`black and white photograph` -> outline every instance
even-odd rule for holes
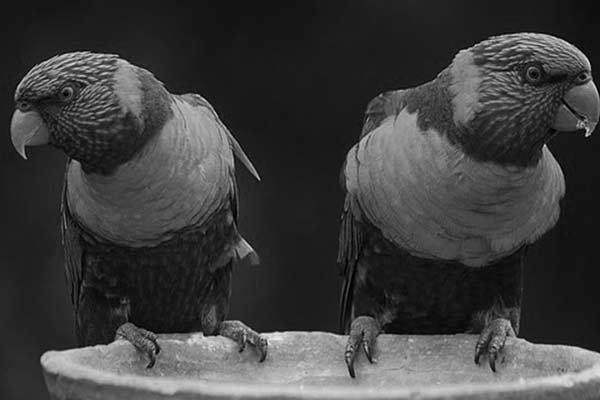
[[[291,2],[14,2],[0,14],[2,61],[0,68],[0,209],[0,400],[10,400],[379,399],[600,399],[600,236],[599,97],[600,37],[595,9],[592,2],[382,0],[308,1]]]

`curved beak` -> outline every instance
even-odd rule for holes
[[[590,136],[594,130],[598,122],[600,115],[600,98],[596,87],[592,80],[585,84],[574,87],[567,92],[564,97],[556,115],[553,127],[558,131],[567,132],[584,130],[586,137]]]
[[[11,123],[11,138],[13,145],[18,153],[25,159],[27,159],[25,151],[25,147],[28,146],[47,144],[49,140],[49,134],[46,126],[40,115],[37,111],[29,111],[25,112],[18,110],[16,110],[13,115]]]

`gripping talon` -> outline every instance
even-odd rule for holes
[[[256,346],[259,351],[260,355],[259,362],[264,362],[267,356],[268,342],[265,338],[261,337],[260,336],[257,346]]]
[[[150,369],[154,366],[156,361],[156,357],[154,353],[148,353],[148,356],[150,360],[146,367],[146,369]]]
[[[363,340],[362,345],[363,343],[363,348],[366,356],[368,360],[371,364],[374,363],[373,357],[372,356],[371,349],[368,342],[369,341]]]
[[[373,351],[376,338],[380,331],[380,327],[378,323],[373,317],[365,316],[358,317],[352,322],[345,352],[345,359],[349,374],[353,378],[355,378],[355,370],[354,365],[357,354],[360,350],[362,348],[369,362],[374,363]]]
[[[239,351],[240,353],[244,351],[246,347],[246,343],[248,339],[246,332],[242,332],[241,336],[238,342],[239,344]]]
[[[150,331],[140,328],[139,329],[141,334],[146,338],[151,341],[154,346],[154,354],[157,355],[161,352],[161,348],[158,342],[158,336],[154,333]]]
[[[149,362],[145,368],[150,369],[156,364],[156,356],[160,353],[161,349],[160,345],[158,343],[158,336],[152,332],[138,327],[131,323],[127,322],[120,326],[117,330],[115,336],[115,340],[123,339],[128,341],[141,351],[149,358]]]
[[[346,351],[345,355],[345,359],[347,367],[349,374],[352,378],[355,378],[354,359],[354,351]]]
[[[487,354],[490,368],[494,373],[497,372],[496,363],[505,344],[506,338],[510,336],[516,336],[513,328],[509,320],[502,318],[496,318],[486,325],[482,331],[475,347],[475,353],[474,362],[478,364],[482,355]]]
[[[496,371],[496,366],[497,354],[499,353],[494,352],[490,352],[488,358],[489,356],[489,364],[491,369],[494,373],[498,371]]]
[[[266,359],[268,346],[268,341],[255,331],[250,328],[240,321],[231,320],[229,321],[222,321],[219,333],[223,336],[231,339],[237,342],[239,346],[239,352],[243,352],[246,348],[248,343],[252,344],[256,349],[259,354],[259,362],[262,362]]]
[[[474,360],[475,364],[479,365],[480,359],[484,352],[487,346],[487,339],[482,333],[482,337],[478,340],[475,350],[475,355]]]

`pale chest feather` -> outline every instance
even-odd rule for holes
[[[546,146],[543,150],[543,156],[538,165],[528,168],[503,167],[496,164],[476,162],[433,130],[423,133],[416,126],[417,114],[410,115],[404,110],[395,118],[389,118],[380,126],[361,140],[349,153],[345,170],[347,188],[352,200],[356,202],[369,221],[379,228],[387,238],[417,256],[457,261],[470,266],[483,266],[510,254],[524,244],[533,242],[554,225],[559,217],[559,202],[565,191],[562,170]]]
[[[173,117],[163,128],[161,132],[151,139],[134,159],[121,166],[110,176],[83,173],[80,163],[73,161],[69,164],[67,175],[67,199],[70,210],[80,222],[93,232],[106,239],[122,244],[136,247],[155,245],[170,238],[172,234],[186,227],[201,224],[228,200],[233,190],[232,172],[233,168],[233,156],[226,132],[215,120],[213,115],[206,109],[195,107],[175,99],[172,106]]]

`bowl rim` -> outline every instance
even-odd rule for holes
[[[306,399],[374,399],[411,398],[415,396],[425,399],[461,397],[470,397],[484,394],[537,393],[560,390],[584,390],[596,386],[600,395],[600,354],[576,346],[535,344],[520,338],[512,339],[543,347],[551,346],[556,349],[587,352],[591,355],[598,354],[599,361],[588,368],[575,372],[511,381],[472,383],[442,384],[434,386],[378,387],[351,385],[345,386],[319,385],[294,386],[278,383],[269,384],[259,383],[206,381],[188,378],[179,378],[155,376],[144,376],[132,374],[117,374],[72,361],[72,354],[96,347],[103,347],[120,344],[116,342],[104,345],[58,351],[52,350],[45,352],[40,359],[47,385],[49,376],[60,376],[62,383],[66,380],[81,386],[98,385],[130,389],[140,392],[157,393],[164,395],[185,394],[200,394],[216,398],[242,397],[247,398],[295,398],[300,397]],[[297,333],[308,334],[315,333],[341,336],[328,332],[287,331],[284,333]],[[181,339],[160,337],[160,341],[181,341]],[[398,335],[402,336],[430,336],[428,335]],[[441,336],[458,336],[456,335],[437,335]],[[122,346],[127,344],[121,340]]]

